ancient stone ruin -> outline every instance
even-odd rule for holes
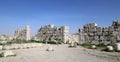
[[[17,29],[14,34],[14,38],[16,39],[25,40],[30,40],[31,39],[30,34],[30,28],[28,24],[25,28],[26,29]]]
[[[84,25],[83,29],[79,29],[79,38],[80,44],[87,43],[97,44],[101,44],[102,43],[106,45],[109,44],[114,44],[118,42],[120,42],[120,21],[116,20],[118,21],[113,21],[112,25],[107,27],[100,27],[95,23],[88,24]]]
[[[63,26],[59,28],[53,25],[47,25],[45,26],[40,28],[35,36],[35,40],[40,40],[44,41],[42,40],[51,41],[64,41],[65,44],[68,40],[69,32],[69,27],[67,26]]]

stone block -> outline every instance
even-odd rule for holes
[[[13,48],[11,46],[7,45],[2,47],[4,48],[3,49],[7,50],[11,50]]]
[[[71,41],[70,46],[75,46],[73,41],[72,43]]]
[[[107,46],[107,50],[109,51],[113,51],[114,50],[113,46]]]
[[[94,45],[91,46],[92,49],[96,49],[96,46]]]
[[[116,50],[119,51],[120,51],[120,43],[116,43]]]
[[[0,50],[4,49],[3,48],[2,44],[1,46],[0,44]]]
[[[3,52],[3,57],[15,56],[16,55],[13,51],[9,50]]]
[[[43,44],[38,44],[38,47],[41,47],[42,45]]]
[[[54,51],[53,47],[49,47],[48,46],[47,51]]]
[[[27,44],[23,44],[23,49],[26,49],[27,48]]]

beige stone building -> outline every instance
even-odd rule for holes
[[[30,34],[30,28],[28,24],[25,28],[26,29],[17,29],[15,32],[14,37],[15,39],[26,40],[30,40],[31,39]]]

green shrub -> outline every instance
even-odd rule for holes
[[[63,42],[57,41],[49,41],[46,43],[51,44],[61,44]]]
[[[76,48],[76,46],[67,46],[70,48]]]
[[[0,58],[4,56],[2,55],[4,54],[0,53]]]
[[[115,52],[120,52],[120,50],[115,50]]]
[[[97,46],[98,50],[100,48],[106,48],[107,45],[105,45],[102,43],[100,44],[98,44]]]
[[[60,41],[47,41],[43,40],[43,41],[31,40],[27,41],[25,40],[15,39],[10,42],[8,42],[4,45],[8,44],[7,45],[11,44],[15,44],[28,43],[40,43],[47,44],[45,43],[50,44],[62,44],[64,42]]]
[[[80,45],[86,48],[91,48],[91,45],[93,45],[89,43],[85,43]]]
[[[44,43],[51,44],[62,44],[64,42],[60,41],[40,41],[40,43]]]

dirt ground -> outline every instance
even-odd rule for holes
[[[0,58],[0,62],[120,62],[120,53],[119,53],[103,52],[95,50],[86,49],[82,47],[72,48],[68,48],[68,45],[58,45],[60,46],[56,45],[45,45],[40,48],[23,49],[21,50],[12,50],[18,55],[15,57],[10,57],[4,58]],[[45,50],[49,47],[47,46],[50,46],[54,48],[54,49],[53,53],[52,51],[49,52]]]

